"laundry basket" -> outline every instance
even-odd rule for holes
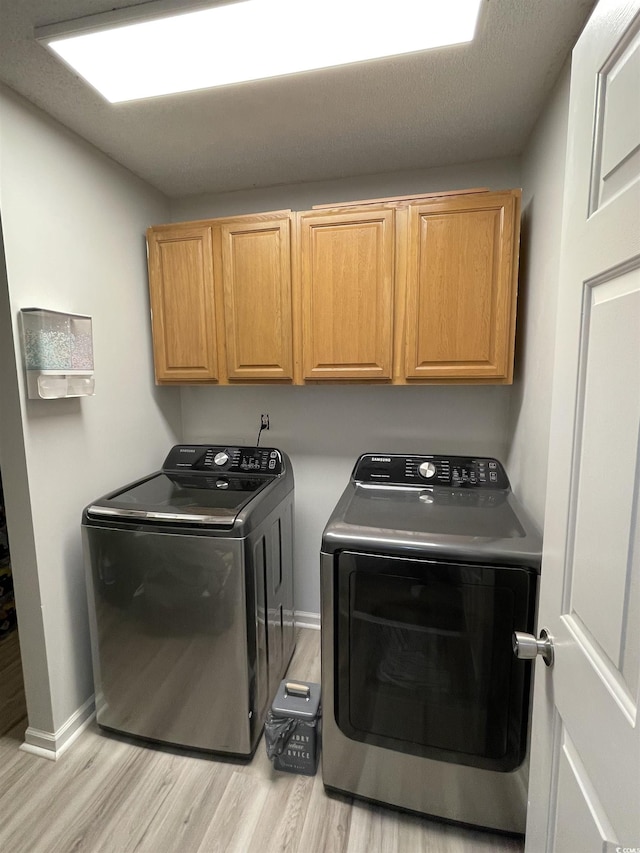
[[[268,757],[272,760],[274,768],[278,770],[306,775],[315,775],[317,768],[320,746],[319,730],[321,718],[320,697],[320,684],[286,679],[281,682],[265,723],[265,742]]]

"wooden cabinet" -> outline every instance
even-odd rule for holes
[[[148,229],[149,278],[156,377],[157,383],[216,382],[223,384],[246,381],[293,381],[293,363],[290,239],[290,211],[279,212],[155,227]]]
[[[147,231],[151,313],[156,380],[173,382],[214,381],[218,379],[218,360],[216,342],[216,317],[213,276],[212,226],[195,224],[187,226],[163,226]]]
[[[389,209],[371,207],[363,209],[353,208],[340,211],[325,210],[300,214],[298,218],[299,250],[299,295],[301,302],[302,330],[302,375],[305,380],[392,380],[392,351],[394,252],[394,211]]]
[[[225,341],[226,377],[230,380],[278,380],[293,381],[293,355],[290,242],[290,217],[288,212],[283,214],[268,214],[227,220],[214,225],[215,266],[222,307],[219,326],[220,339]]]
[[[156,376],[158,383],[328,382],[439,383],[508,383],[512,381],[516,307],[520,190],[493,192],[474,190],[422,197],[412,196],[318,208],[293,215],[286,211],[155,227],[148,230],[149,268]]]
[[[512,382],[515,320],[520,199],[519,191],[500,193],[489,192],[443,199],[432,199],[412,203],[408,210],[408,253],[406,275],[406,309],[404,327],[404,344],[399,372],[404,380],[442,380]]]
[[[454,382],[512,382],[517,276],[520,191],[494,192],[475,190],[420,197],[393,198],[335,208],[323,207],[298,215],[299,246],[299,284],[302,318],[303,380],[382,380],[396,384]]]

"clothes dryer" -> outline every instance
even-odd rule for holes
[[[323,740],[323,778],[325,787],[424,814],[515,833],[525,830],[531,678],[531,664],[514,658],[511,639],[515,630],[533,633],[542,544],[536,528],[513,495],[503,466],[494,458],[422,455],[366,454],[358,459],[350,480],[325,529],[321,551]]]

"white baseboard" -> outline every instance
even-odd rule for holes
[[[302,611],[295,611],[294,615],[296,627],[311,628],[311,629],[320,630],[321,625],[319,613],[306,612]]]
[[[91,722],[95,715],[95,702],[92,695],[80,708],[76,710],[56,732],[50,732],[31,727],[27,727],[25,734],[25,741],[19,748],[24,751],[51,760],[56,760],[64,753]]]

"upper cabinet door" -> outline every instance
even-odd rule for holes
[[[303,379],[308,380],[392,380],[393,289],[394,269],[394,213],[392,209],[373,206],[365,209],[326,210],[299,214],[299,267],[302,322],[302,347]]]
[[[216,252],[221,252],[216,277],[221,282],[224,306],[224,334],[226,345],[227,375],[230,380],[274,380],[289,381],[293,379],[292,313],[291,304],[290,212],[275,215],[258,215],[222,221],[216,228]]]
[[[507,192],[487,193],[410,204],[405,331],[405,379],[471,381],[512,382],[513,368],[520,200],[520,190]]]
[[[215,340],[215,323],[212,230],[209,226],[165,226],[147,231],[150,293],[152,316],[156,381],[215,381],[218,377],[218,363]]]

